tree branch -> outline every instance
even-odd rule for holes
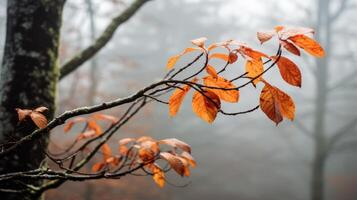
[[[129,6],[125,11],[118,16],[112,19],[110,23],[106,28],[99,38],[97,38],[95,42],[75,56],[62,66],[60,75],[60,79],[62,79],[82,65],[85,62],[91,58],[108,43],[114,34],[118,27],[132,17],[141,7],[142,5],[151,0],[137,0]]]
[[[304,135],[311,139],[313,135],[311,131],[299,120],[298,119],[294,119],[295,124],[294,122],[295,126],[296,125],[295,127],[299,129]]]
[[[339,153],[344,152],[348,150],[355,150],[357,146],[357,141],[351,141],[341,144],[338,145],[332,149],[332,153]]]
[[[334,134],[333,135],[330,139],[327,148],[327,150],[331,150],[335,144],[336,145],[342,138],[342,137],[352,132],[350,131],[357,126],[357,118],[356,118],[354,119],[348,123],[338,131]]]
[[[171,83],[175,85],[180,84],[188,85],[192,87],[195,86],[197,91],[203,90],[203,88],[210,89],[218,89],[227,91],[230,90],[238,90],[252,83],[256,79],[260,77],[276,65],[281,55],[281,46],[280,44],[276,54],[278,57],[272,64],[261,73],[255,77],[251,78],[250,80],[245,83],[234,88],[227,88],[208,86],[188,81],[190,79],[201,73],[204,70],[208,63],[208,52],[205,56],[206,60],[202,68],[197,72],[182,80],[172,80],[175,76],[182,72],[193,64],[192,62],[186,66],[173,75],[168,79],[164,79],[148,86],[138,91],[134,94],[128,97],[122,99],[122,98],[92,106],[79,108],[69,111],[65,112],[48,123],[45,128],[39,129],[22,138],[15,142],[0,145],[0,159],[14,150],[19,146],[24,143],[30,141],[39,137],[44,134],[47,134],[54,128],[65,123],[66,120],[70,118],[82,115],[89,114],[108,109],[130,103],[135,101],[147,95],[145,93],[158,87],[163,85],[167,85]],[[225,113],[228,115],[236,115],[251,112],[257,109],[259,107],[256,107],[247,111],[235,113]],[[236,78],[232,79],[231,82],[237,80],[243,76],[241,75]],[[159,89],[151,93],[152,96],[157,92],[163,89]],[[200,54],[194,61],[196,62],[201,56]],[[167,91],[171,86],[167,88],[162,88]],[[271,61],[270,58],[265,64]]]
[[[124,151],[119,149],[119,153],[112,154],[108,143],[114,134],[143,108],[148,102],[155,101],[165,104],[169,103],[158,98],[177,88],[184,90],[180,86],[189,86],[193,89],[202,94],[205,98],[216,106],[219,112],[224,115],[236,115],[249,113],[258,109],[259,105],[247,110],[239,112],[225,112],[211,97],[206,95],[205,91],[215,89],[225,91],[236,90],[236,91],[253,83],[253,81],[260,77],[276,65],[280,58],[282,51],[280,44],[276,53],[277,59],[272,59],[266,55],[267,60],[262,65],[270,65],[259,74],[254,77],[246,77],[247,71],[229,81],[231,82],[242,79],[248,79],[238,86],[231,87],[219,86],[211,86],[191,80],[202,74],[207,67],[209,60],[209,51],[205,50],[192,61],[183,67],[176,70],[172,69],[166,74],[164,78],[154,83],[143,88],[132,95],[125,98],[121,98],[91,106],[78,108],[65,112],[49,122],[46,126],[31,133],[15,142],[10,142],[0,145],[0,158],[10,153],[21,145],[31,140],[37,139],[44,134],[49,134],[52,129],[62,124],[67,120],[74,117],[86,114],[90,114],[115,107],[123,106],[126,110],[120,117],[113,117],[111,125],[104,131],[93,128],[94,115],[85,120],[86,124],[80,136],[83,137],[77,137],[76,141],[61,153],[57,154],[60,157],[53,157],[49,151],[43,150],[48,159],[56,164],[60,171],[53,170],[45,165],[38,169],[31,171],[19,172],[4,174],[0,174],[0,182],[12,182],[8,185],[14,188],[0,188],[7,192],[19,192],[28,193],[35,196],[39,196],[46,190],[57,187],[68,180],[75,181],[81,181],[104,178],[118,179],[127,174],[133,174],[134,171],[142,169],[147,175],[154,175],[153,173],[164,173],[160,165],[152,165],[146,166],[152,173],[146,171],[143,167],[147,164],[151,164],[158,159],[168,160],[158,146],[153,150],[154,147],[147,147],[148,143],[144,144],[146,137],[135,140],[127,138],[132,145],[129,149],[119,141],[119,146],[128,149]],[[83,167],[87,165],[99,152],[103,155],[103,161],[96,163],[91,170],[97,173],[89,173],[83,170]],[[192,72],[176,80],[174,78],[181,75],[198,61],[204,54],[205,60],[202,66],[198,68],[192,68]],[[84,54],[88,58],[83,57],[76,61],[79,65],[72,65],[73,71],[98,51],[109,41],[111,35],[103,45],[90,54]],[[48,180],[45,184],[38,186],[27,185],[22,182],[29,179]],[[170,153],[174,156],[179,156],[179,152],[175,150]],[[26,190],[12,190],[22,185]],[[138,0],[134,3],[141,4],[149,0]],[[80,138],[89,139],[79,145]],[[233,64],[227,62],[223,68],[222,72],[227,69],[228,64]],[[181,175],[188,176],[186,172],[177,172]],[[153,156],[148,157],[143,154],[149,154]],[[112,35],[116,28],[112,28]],[[151,154],[148,150],[152,151],[155,155]],[[91,134],[84,137],[85,133]],[[149,163],[145,162],[150,158]],[[186,151],[190,154],[191,150]],[[134,148],[134,152],[130,151]],[[155,157],[152,161],[151,157]]]
[[[357,70],[356,70],[352,72],[351,72],[346,76],[342,78],[334,84],[327,89],[330,91],[334,91],[334,90],[347,85],[347,84],[355,79],[353,79],[357,74]]]
[[[340,5],[336,12],[332,14],[331,18],[329,19],[332,21],[336,21],[341,15],[346,8],[347,6],[347,4],[349,0],[342,0],[340,3]]]

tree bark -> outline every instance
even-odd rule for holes
[[[15,141],[34,131],[37,127],[29,120],[18,124],[18,119],[15,108],[20,108],[33,109],[40,106],[44,106],[48,108],[47,119],[53,118],[55,110],[56,91],[59,75],[58,51],[62,12],[64,3],[64,0],[23,0],[19,1],[9,0],[7,6],[7,28],[4,54],[0,78],[0,143],[4,144]],[[47,136],[43,136],[35,141],[31,141],[24,144],[14,152],[0,160],[0,174],[35,169],[43,164],[44,155],[43,151],[47,149]],[[1,200],[22,199],[40,199],[39,195],[34,196],[29,193],[8,193],[0,192]],[[18,190],[28,189],[26,185],[38,186],[42,183],[38,181],[25,180],[21,183],[8,181],[5,187],[9,189]]]

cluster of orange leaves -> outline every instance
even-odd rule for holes
[[[195,77],[191,82],[195,83],[202,81],[205,86],[209,86],[203,91],[195,91],[192,100],[192,106],[194,113],[207,122],[212,123],[215,119],[220,109],[221,101],[234,103],[239,101],[239,90],[232,82],[217,74],[216,69],[209,64],[210,59],[220,59],[226,61],[227,65],[235,63],[240,55],[246,61],[245,68],[247,77],[250,78],[254,86],[259,83],[265,84],[260,95],[260,108],[269,118],[277,124],[283,120],[283,116],[293,121],[295,113],[295,105],[291,97],[287,94],[263,79],[264,69],[263,59],[269,61],[276,62],[278,68],[281,75],[282,79],[292,86],[301,87],[301,73],[297,65],[287,57],[281,56],[269,56],[248,46],[247,44],[231,40],[212,44],[205,48],[206,38],[202,37],[191,41],[195,47],[188,47],[180,54],[170,57],[167,63],[167,68],[172,69],[180,57],[188,53],[195,51],[200,51],[208,55],[208,64],[205,67],[207,75],[202,78]],[[318,43],[308,36],[314,33],[313,29],[307,28],[295,28],[291,27],[277,26],[274,30],[263,32],[258,32],[257,36],[262,45],[276,35],[280,44],[285,50],[297,56],[300,56],[300,48],[304,50],[311,55],[317,57],[324,57],[324,50]],[[189,84],[175,90],[169,100],[169,114],[174,117],[179,110],[184,98],[192,86]],[[218,53],[211,53],[211,51],[218,47],[222,47],[228,50],[228,54]]]
[[[138,165],[143,165],[143,168],[152,175],[154,181],[161,187],[163,187],[165,183],[165,172],[156,161],[160,159],[167,161],[171,168],[177,172],[180,176],[189,176],[190,172],[189,167],[195,167],[196,163],[194,159],[191,155],[191,147],[187,144],[177,139],[173,138],[155,141],[152,137],[143,136],[138,138],[125,138],[118,141],[118,149],[117,153],[113,153],[109,145],[105,142],[101,147],[101,152],[103,156],[102,161],[95,163],[92,167],[92,172],[98,172],[105,169],[108,170],[118,168],[122,164],[129,163],[129,168],[132,168]],[[77,136],[77,140],[92,138],[103,134],[102,128],[100,126],[97,122],[97,120],[107,120],[114,124],[118,122],[118,119],[114,116],[102,114],[94,114],[87,118],[78,117],[68,122],[64,127],[64,132],[67,132],[71,130],[74,124],[81,122],[86,123],[85,130]],[[163,151],[166,146],[170,147],[168,151]]]
[[[16,108],[17,113],[18,115],[19,123],[26,121],[29,119],[31,119],[35,125],[39,128],[44,128],[47,126],[48,122],[48,121],[44,114],[47,110],[48,112],[48,108],[42,106],[33,110]]]
[[[221,76],[209,62],[213,59],[219,59],[224,61],[228,64],[234,64],[240,55],[245,61],[245,68],[246,74],[254,86],[259,83],[265,84],[260,95],[260,108],[269,118],[277,124],[282,121],[283,117],[293,120],[295,113],[295,105],[291,97],[287,94],[263,79],[264,69],[263,59],[276,63],[283,80],[292,86],[301,87],[301,73],[297,65],[287,57],[281,56],[270,56],[254,49],[243,43],[232,40],[212,44],[207,47],[205,45],[206,38],[202,37],[191,41],[194,46],[187,48],[180,54],[170,57],[167,63],[167,69],[172,69],[182,55],[195,51],[200,51],[209,58],[205,69],[207,75],[201,78],[195,77],[187,84],[175,90],[169,100],[169,116],[176,116],[185,97],[195,83],[201,82],[206,88],[202,91],[195,91],[192,98],[192,109],[201,118],[210,123],[214,121],[221,106],[221,101],[232,103],[238,102],[240,96],[239,89],[230,81]],[[196,163],[191,154],[191,149],[189,145],[174,138],[158,140],[145,136],[138,138],[126,138],[119,140],[117,153],[113,153],[111,148],[106,142],[100,146],[103,159],[92,166],[92,171],[96,172],[113,169],[130,160],[129,168],[140,165],[151,174],[155,182],[162,188],[165,183],[165,171],[156,161],[161,159],[166,161],[172,169],[182,176],[190,176],[189,167],[195,167]],[[300,48],[315,57],[324,57],[324,50],[316,41],[309,37],[314,31],[308,28],[290,28],[278,25],[274,30],[256,33],[261,45],[277,35],[280,45],[286,50],[296,56],[300,56]],[[103,131],[97,120],[103,120],[108,121],[115,125],[119,119],[111,115],[99,114],[94,114],[86,118],[78,117],[66,123],[64,127],[64,132],[69,132],[76,123],[85,123],[85,128],[77,137],[76,141],[102,136]],[[39,128],[45,128],[48,122],[44,114],[48,109],[44,107],[39,107],[33,110],[16,108],[20,123],[29,119]],[[228,49],[228,54],[210,52],[218,47]],[[170,148],[165,151],[165,146]]]

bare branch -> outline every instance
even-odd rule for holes
[[[332,21],[336,21],[342,14],[345,10],[347,6],[347,4],[349,0],[341,0],[339,7],[335,13],[333,13],[330,19]]]
[[[221,113],[225,115],[229,115],[233,116],[237,115],[246,114],[254,111],[258,109],[259,107],[259,105],[255,106],[255,107],[248,110],[244,111],[229,113],[222,110],[220,110]]]
[[[350,150],[355,150],[357,147],[357,141],[350,141],[348,142],[347,142],[337,145],[333,148],[331,152],[334,153],[338,153]]]
[[[272,68],[278,61],[282,52],[280,44],[276,54],[279,57],[273,61],[270,66],[257,76],[252,78],[244,84],[240,85],[235,88],[225,88],[206,86],[198,83],[194,83],[189,81],[188,80],[196,76],[202,72],[206,67],[208,63],[208,53],[206,53],[205,60],[203,67],[193,74],[188,77],[181,80],[172,80],[178,73],[173,74],[169,79],[160,81],[152,84],[140,90],[134,94],[128,97],[122,99],[122,98],[92,106],[79,108],[69,111],[67,111],[62,114],[48,123],[48,124],[45,128],[37,130],[15,142],[14,143],[4,144],[1,145],[2,151],[0,151],[0,158],[1,158],[16,149],[17,147],[25,142],[35,139],[42,136],[43,134],[47,134],[54,128],[65,123],[66,120],[70,118],[82,115],[89,114],[96,112],[101,111],[133,102],[140,98],[145,97],[145,93],[160,86],[165,85],[172,83],[176,86],[178,84],[184,84],[193,87],[195,86],[197,91],[202,90],[205,88],[211,89],[230,90],[238,90],[252,83],[256,79],[260,77]],[[250,110],[236,113],[238,114],[255,111],[259,107],[257,107]],[[184,70],[179,70],[180,73],[192,65],[194,63],[190,62],[186,67],[182,68]],[[163,88],[163,92],[173,86],[169,85],[167,88]],[[162,89],[157,90],[149,94],[151,95],[155,94],[157,91],[161,91]],[[200,54],[195,60],[195,63],[201,56]],[[241,75],[237,78],[241,78],[244,76]],[[269,61],[265,62],[268,63]]]
[[[55,188],[59,186],[68,180],[75,181],[82,181],[96,179],[118,179],[127,174],[140,175],[142,174],[133,173],[137,170],[143,170],[148,175],[155,175],[146,171],[145,167],[152,171],[152,167],[156,165],[155,160],[159,159],[163,152],[154,154],[155,158],[148,163],[142,158],[143,154],[139,154],[140,146],[139,138],[130,149],[123,151],[119,150],[119,154],[112,154],[108,143],[114,134],[143,108],[146,104],[154,101],[165,104],[169,103],[159,98],[177,88],[182,90],[182,86],[189,86],[204,96],[216,106],[221,114],[226,115],[236,115],[249,113],[258,109],[259,105],[244,111],[238,112],[226,112],[220,109],[220,106],[208,96],[204,92],[209,89],[227,90],[238,90],[248,85],[271,69],[279,61],[282,51],[280,44],[276,54],[278,58],[273,60],[269,58],[264,64],[269,64],[266,69],[255,77],[246,77],[246,73],[239,75],[231,80],[231,82],[242,79],[248,79],[243,83],[233,88],[219,87],[208,86],[199,82],[193,81],[196,76],[200,76],[208,66],[209,58],[209,51],[204,51],[191,62],[177,70],[171,70],[160,80],[138,91],[132,95],[125,98],[120,98],[93,106],[77,108],[70,111],[65,112],[49,122],[46,127],[35,131],[17,141],[1,145],[0,158],[8,154],[24,143],[41,137],[45,134],[49,134],[52,129],[62,124],[67,120],[74,117],[101,111],[115,107],[125,107],[125,112],[119,117],[112,116],[110,126],[104,131],[100,130],[98,134],[96,130],[89,136],[83,136],[87,133],[92,133],[90,122],[93,122],[95,115],[89,117],[89,119],[80,121],[86,123],[81,133],[74,143],[63,150],[63,152],[54,154],[44,150],[44,153],[50,161],[57,165],[55,170],[45,166],[33,171],[18,172],[0,175],[0,182],[6,182],[17,183],[21,185],[23,180],[49,180],[45,184],[38,186],[24,185],[25,190],[20,192],[29,193],[33,195],[39,195],[48,189]],[[85,172],[83,168],[98,154],[102,154],[105,160],[97,163],[93,167],[93,171],[98,171],[95,173]],[[199,60],[204,55],[205,61],[200,68],[193,68],[190,73],[176,80],[175,79]],[[77,142],[83,138],[87,140],[83,144]],[[221,71],[226,70],[229,63],[226,63]],[[158,165],[160,173],[170,169],[162,170],[160,165]],[[180,154],[180,152],[174,152],[174,156]],[[131,138],[125,138],[132,142]],[[7,190],[13,188],[1,188]]]
[[[339,88],[343,87],[347,85],[355,79],[353,79],[357,74],[357,70],[355,71],[354,71],[350,73],[346,76],[328,88],[328,91],[333,91]]]
[[[296,119],[294,119],[294,122],[296,123],[294,123],[299,130],[306,136],[311,139],[313,135],[313,134],[303,123],[302,124],[300,120]]]
[[[112,37],[119,26],[128,20],[142,7],[146,2],[151,1],[149,0],[137,0],[129,6],[125,11],[118,16],[112,19],[111,23],[109,24],[99,38],[97,38],[95,42],[91,45],[85,49],[81,51],[78,55],[75,56],[62,66],[60,75],[60,79],[64,78],[66,76],[79,67],[85,62],[91,58],[109,42]]]
[[[343,137],[344,136],[352,133],[352,131],[357,125],[357,118],[354,119],[345,125],[335,133],[333,135],[330,139],[328,144],[327,147],[328,150],[332,149],[334,145],[336,145]]]

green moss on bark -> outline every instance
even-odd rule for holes
[[[8,1],[7,18],[7,32],[0,81],[0,143],[4,143],[16,140],[34,131],[36,127],[31,121],[24,122],[18,125],[17,113],[15,112],[15,108],[23,108],[32,109],[41,106],[45,106],[49,108],[47,115],[49,119],[53,118],[56,108],[57,85],[59,77],[59,71],[58,52],[62,11],[64,2],[60,0],[50,1],[23,0],[21,1]],[[48,137],[44,136],[38,140],[29,142],[23,145],[12,154],[3,158],[0,162],[0,174],[4,173],[29,170],[38,168],[43,162],[44,157],[43,150],[47,148]],[[12,194],[0,192],[1,200],[20,199],[39,199],[41,196],[32,196],[30,192],[26,194]],[[0,182],[1,186],[5,186],[10,189],[21,189],[23,186],[11,181],[4,183]],[[22,180],[24,183],[36,186],[42,183],[29,180]]]

